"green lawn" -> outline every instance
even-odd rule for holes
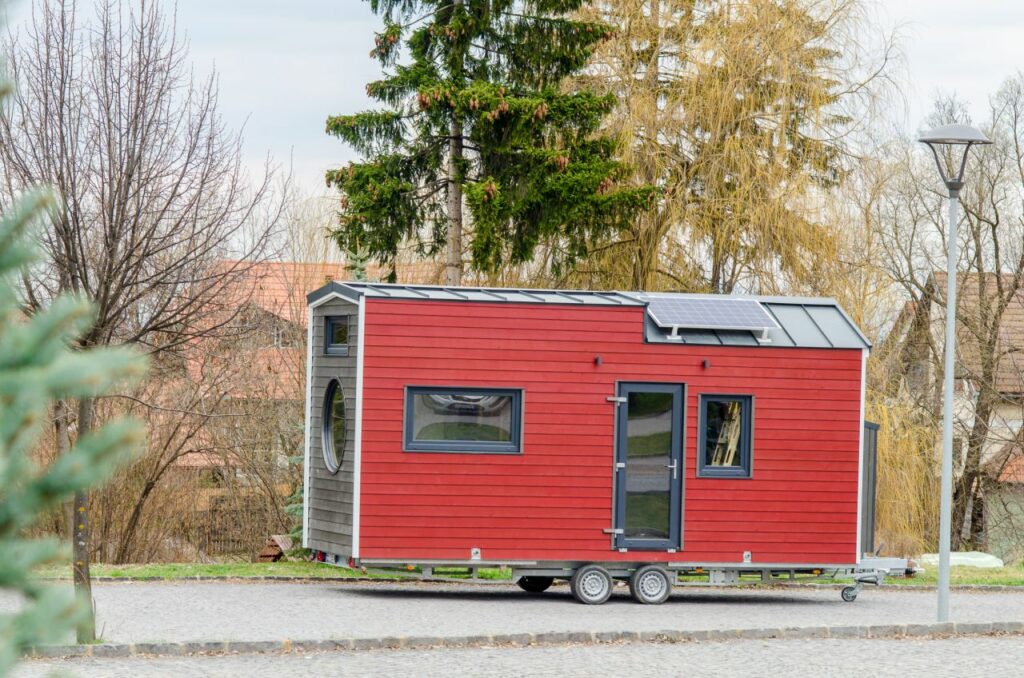
[[[662,431],[643,435],[632,435],[628,437],[628,452],[630,458],[662,455],[667,458],[670,454],[671,442],[671,431]]]
[[[420,441],[479,441],[512,442],[511,434],[508,429],[488,424],[465,422],[437,422],[425,426],[417,432],[415,440]]]
[[[418,574],[418,569],[409,572],[399,569],[387,571],[371,570],[365,574],[358,570],[305,561],[288,561],[275,563],[232,563],[198,564],[186,563],[131,565],[94,564],[91,569],[93,576],[100,577],[155,579],[182,579],[200,576],[218,576],[244,579],[271,576],[297,577],[313,579],[326,578],[365,577],[380,579],[395,579]],[[1024,586],[1024,566],[987,569],[967,567],[952,567],[951,580],[953,585],[983,585]],[[885,582],[892,585],[935,585],[937,577],[935,568],[929,568],[924,572],[908,578],[894,576]],[[507,568],[481,568],[478,573],[479,579],[506,580],[511,579],[511,570]],[[38,572],[43,579],[57,579],[70,578],[69,566],[44,568]],[[466,568],[436,568],[433,575],[444,578],[466,578],[470,576]],[[691,577],[695,580],[704,580],[706,575]],[[750,578],[751,583],[755,582],[756,578]]]
[[[951,585],[991,585],[1024,586],[1024,567],[1020,566],[997,568],[951,567]],[[907,578],[897,577],[887,579],[887,583],[909,585],[935,585],[937,581],[937,569],[929,566],[926,571]]]
[[[307,561],[286,561],[274,563],[226,563],[204,564],[182,563],[158,563],[138,565],[119,565],[95,564],[91,566],[91,574],[96,577],[174,579],[201,576],[218,576],[239,578],[273,576],[317,578],[359,577],[390,578],[403,575],[399,572],[393,573],[370,572],[365,574],[358,570]],[[39,572],[42,578],[70,578],[70,566],[57,567],[49,567]]]
[[[204,564],[182,563],[158,563],[138,565],[119,565],[95,564],[91,566],[91,574],[95,577],[107,577],[131,579],[182,579],[200,576],[207,577],[257,578],[270,576],[299,577],[311,579],[365,577],[380,579],[392,579],[412,576],[419,573],[419,569],[371,570],[365,573],[359,570],[306,561],[286,561],[275,563],[226,563]],[[481,568],[478,572],[479,579],[507,580],[511,578],[511,570],[507,568]],[[70,578],[70,566],[42,568],[38,574],[45,579],[57,579]],[[467,578],[471,575],[466,568],[435,568],[434,573],[435,577],[454,578]]]

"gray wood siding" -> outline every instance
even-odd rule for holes
[[[356,304],[338,299],[333,299],[314,309],[313,315],[310,429],[310,478],[305,500],[309,503],[309,547],[347,558],[352,555],[353,509],[353,484],[356,400],[356,380],[358,344],[358,308]],[[325,393],[330,380],[339,379],[345,397],[346,439],[343,458],[338,473],[332,474],[327,468],[323,458],[322,437],[322,418]],[[348,339],[349,351],[347,356],[325,355],[325,317],[347,316],[349,320]]]

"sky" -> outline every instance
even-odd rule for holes
[[[365,94],[365,84],[381,76],[377,63],[369,57],[374,32],[382,25],[364,0],[251,0],[243,4],[233,0],[178,0],[178,26],[187,33],[197,74],[217,70],[220,86],[220,109],[226,123],[234,129],[244,126],[245,160],[252,172],[259,172],[266,158],[291,171],[297,186],[309,193],[324,192],[324,170],[340,166],[355,158],[348,147],[323,132],[328,115],[358,112],[371,105]],[[899,30],[907,114],[899,123],[910,132],[918,129],[936,93],[954,93],[966,101],[975,121],[984,120],[988,98],[1005,79],[1024,67],[1024,1],[1008,0],[877,0],[876,9],[882,24]]]

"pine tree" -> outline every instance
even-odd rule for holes
[[[653,188],[619,186],[626,169],[613,159],[613,142],[597,132],[616,99],[584,90],[566,91],[563,80],[584,67],[596,46],[613,35],[605,24],[567,18],[583,4],[580,0],[371,0],[372,9],[384,17],[384,30],[377,34],[372,54],[391,73],[367,86],[369,96],[385,105],[383,109],[328,118],[327,131],[351,145],[366,159],[328,173],[327,182],[343,192],[342,210],[336,238],[343,251],[359,242],[370,256],[392,266],[401,243],[412,240],[424,255],[433,255],[446,245],[446,283],[459,284],[463,267],[463,229],[468,233],[471,266],[483,272],[530,260],[539,244],[549,248],[555,269],[582,258],[594,241],[622,228],[636,211],[650,203]],[[408,54],[408,63],[398,63],[403,52]]]
[[[368,273],[369,255],[358,246],[358,243],[354,243],[352,247],[345,252],[346,262],[346,269],[350,274],[352,279],[356,281],[368,281]]]
[[[66,548],[55,539],[31,539],[23,536],[43,512],[59,507],[76,493],[103,480],[144,440],[141,428],[133,422],[116,420],[80,438],[74,447],[43,469],[31,457],[53,400],[96,396],[127,379],[140,377],[145,364],[134,352],[123,349],[72,351],[69,345],[91,324],[92,312],[89,303],[69,296],[58,297],[53,304],[28,318],[16,301],[18,294],[17,280],[21,270],[35,261],[38,255],[29,231],[55,202],[49,192],[37,191],[20,199],[0,217],[0,554],[0,588],[18,592],[26,601],[18,612],[0,615],[0,675],[5,675],[21,654],[34,645],[60,639],[77,624],[92,624],[91,601],[76,601],[71,588],[47,586],[33,577],[34,570],[44,564],[66,561]],[[10,90],[0,82],[0,98]]]

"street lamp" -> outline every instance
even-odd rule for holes
[[[954,124],[939,127],[925,133],[918,139],[932,150],[941,177],[948,191],[949,203],[948,210],[949,220],[947,254],[947,288],[944,363],[943,436],[942,441],[943,449],[941,473],[940,504],[938,599],[938,622],[946,622],[949,618],[950,552],[951,532],[954,359],[955,355],[956,291],[957,279],[956,275],[957,251],[957,209],[959,192],[963,186],[963,179],[968,153],[971,146],[992,143],[981,131],[966,125]],[[947,174],[937,148],[941,146],[963,147],[958,170],[955,176]]]

